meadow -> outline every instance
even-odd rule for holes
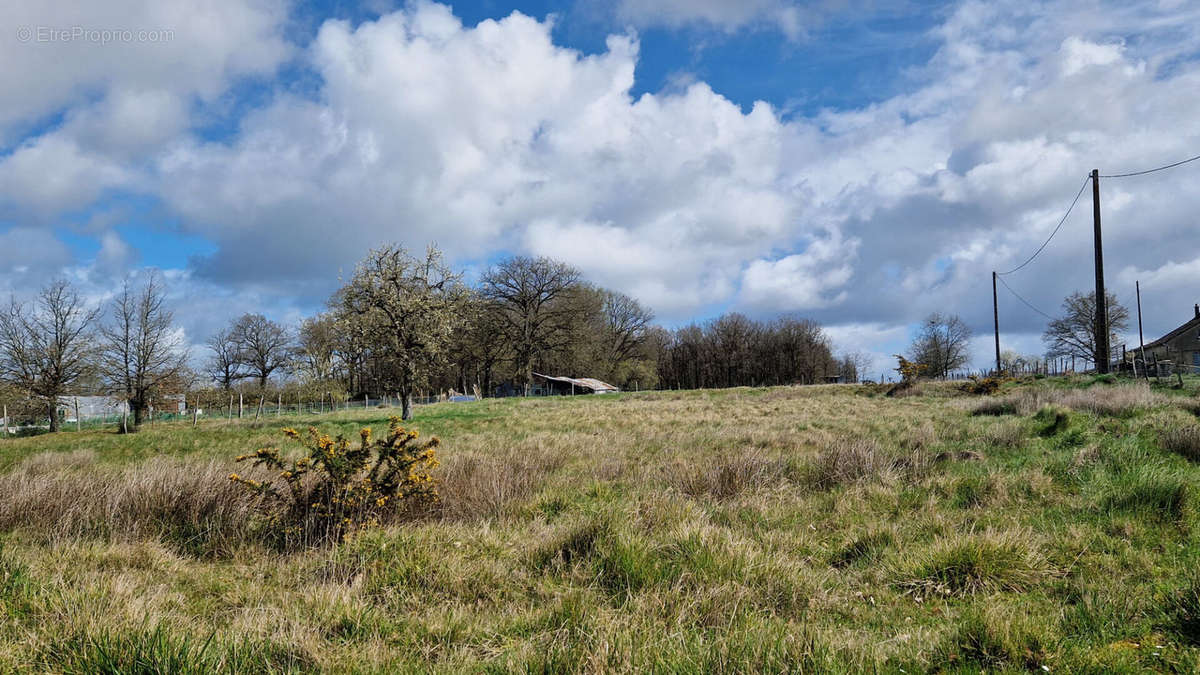
[[[971,396],[952,384],[923,384],[894,397],[871,385],[752,388],[488,401],[420,407],[411,427],[440,438],[440,503],[334,545],[285,554],[262,544],[245,491],[228,480],[236,456],[266,446],[289,447],[279,430],[284,424],[355,436],[363,425],[383,429],[392,410],[377,409],[259,422],[219,420],[156,425],[131,436],[91,430],[0,441],[0,670],[44,672],[979,672],[1194,672],[1200,665],[1200,405],[1194,381],[1178,389],[1079,377],[1008,382],[993,396]]]

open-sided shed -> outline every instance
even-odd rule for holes
[[[594,378],[577,378],[543,375],[545,374],[534,373],[535,377],[542,379],[545,383],[546,394],[568,395],[573,394],[602,393],[618,392],[619,388]]]

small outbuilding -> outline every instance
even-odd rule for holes
[[[594,378],[576,378],[544,375],[537,373],[533,373],[535,377],[541,379],[544,384],[541,388],[544,395],[597,394],[618,392],[619,388]]]
[[[1194,316],[1188,321],[1156,340],[1145,344],[1146,359],[1152,363],[1157,362],[1161,364],[1171,363],[1177,372],[1200,372],[1200,305],[1194,305]],[[1135,357],[1140,361],[1141,356],[1138,349],[1128,351],[1125,358],[1129,360]]]

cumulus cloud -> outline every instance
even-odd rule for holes
[[[0,126],[11,129],[66,106],[60,125],[18,141],[0,161],[0,203],[40,221],[85,206],[112,189],[132,190],[154,197],[185,232],[213,241],[217,253],[197,259],[180,281],[211,294],[315,304],[369,247],[391,240],[416,248],[435,240],[460,262],[479,267],[498,251],[550,255],[580,267],[590,279],[642,298],[669,322],[732,307],[761,314],[798,310],[828,323],[838,340],[885,356],[910,324],[932,310],[957,311],[983,336],[990,327],[990,270],[1012,268],[1041,244],[1094,166],[1105,172],[1144,168],[1192,154],[1200,144],[1200,65],[1200,10],[1186,3],[1079,3],[966,2],[951,7],[932,34],[940,46],[927,62],[907,72],[904,93],[853,109],[790,116],[764,101],[742,109],[700,80],[638,96],[632,94],[640,47],[634,35],[613,35],[602,52],[588,55],[555,43],[551,23],[517,14],[467,27],[446,6],[423,1],[359,24],[328,20],[300,56],[317,85],[312,91],[282,89],[239,118],[235,132],[216,139],[199,136],[190,101],[211,99],[239,75],[269,73],[289,51],[278,35],[281,10],[272,4],[237,4],[255,44],[194,30],[185,87],[131,51],[100,67],[27,63],[26,70],[49,67],[48,83],[28,101],[0,101]],[[1125,301],[1134,276],[1171,289],[1149,299],[1147,332],[1173,327],[1200,244],[1192,219],[1200,199],[1190,187],[1196,174],[1183,170],[1102,183],[1111,279]],[[1043,310],[1054,311],[1065,294],[1090,285],[1090,207],[1086,196],[1036,263],[1007,281]],[[660,0],[618,5],[632,26],[702,24],[731,31],[778,21],[786,2],[682,3]],[[1044,319],[1006,295],[1000,308],[1006,343],[1035,347]],[[103,260],[128,261],[120,242],[105,242]],[[987,340],[979,339],[979,363],[987,363]]]
[[[187,96],[216,97],[224,91],[230,78],[250,74],[269,75],[290,50],[281,33],[287,7],[281,0],[218,0],[200,3],[177,0],[119,0],[100,2],[85,0],[56,0],[52,2],[8,2],[0,11],[5,33],[0,39],[0,61],[6,65],[0,72],[0,148],[16,133],[66,108],[89,102],[116,84],[135,91],[158,91]],[[107,43],[98,31],[109,31]]]
[[[392,238],[417,247],[433,239],[458,258],[482,257],[517,243],[530,253],[552,255],[578,266],[594,280],[644,294],[661,312],[685,312],[730,296],[742,264],[807,229],[798,221],[797,198],[783,173],[781,147],[786,128],[769,104],[757,104],[748,114],[701,82],[674,94],[630,96],[639,45],[629,37],[610,37],[607,51],[590,57],[553,44],[549,25],[519,14],[466,29],[443,5],[421,4],[356,27],[333,21],[323,26],[309,55],[324,84],[319,101],[285,98],[249,117],[234,143],[191,144],[174,152],[162,163],[163,193],[172,205],[222,248],[198,268],[209,277],[242,280],[274,275],[285,279],[352,263],[367,247]]]

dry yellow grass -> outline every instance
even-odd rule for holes
[[[1164,429],[1192,417],[1157,392],[1098,386],[1079,394],[1036,386],[1010,393],[1026,414],[973,417],[974,399],[956,398],[952,385],[925,384],[920,395],[894,399],[846,386],[657,393],[437,406],[420,410],[415,426],[443,438],[440,506],[334,546],[283,556],[255,544],[246,494],[225,480],[236,454],[278,441],[274,425],[158,426],[131,440],[104,434],[63,435],[0,444],[0,529],[5,533],[0,554],[0,668],[83,672],[144,661],[188,671],[401,671],[686,672],[920,670],[957,666],[973,669],[1190,668],[1198,663],[1188,623],[1163,603],[1161,588],[1191,589],[1185,573],[1200,557],[1192,532],[1194,485],[1200,469],[1157,445]],[[373,410],[316,419],[326,430],[350,433],[387,415]],[[1109,653],[1117,639],[1165,644],[1159,655]],[[1064,421],[1051,424],[1033,414],[1049,402],[1072,409]]]

